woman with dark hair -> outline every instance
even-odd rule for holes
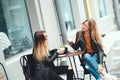
[[[60,67],[54,66],[53,62],[58,56],[60,54],[64,53],[65,49],[64,51],[64,48],[55,49],[50,51],[49,50],[47,45],[47,41],[48,37],[45,31],[36,31],[34,35],[34,45],[33,52],[33,56],[35,63],[35,69],[34,74],[32,78],[32,80],[63,80],[59,75],[59,74],[64,73],[65,73],[65,70],[67,74],[68,72],[68,77],[70,77],[66,80],[73,80],[73,69],[72,72],[68,70],[68,67]]]

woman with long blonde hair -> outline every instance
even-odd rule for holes
[[[76,50],[78,50],[80,48],[83,53],[82,54],[82,59],[84,62],[84,68],[88,70],[96,79],[97,80],[102,80],[102,77],[103,76],[105,76],[105,73],[101,70],[103,61],[103,56],[101,56],[101,54],[105,55],[103,50],[103,46],[102,42],[101,37],[98,31],[96,22],[94,22],[96,21],[92,19],[89,19],[85,20],[82,24],[82,28],[81,30],[77,32],[76,36],[76,40],[74,44],[72,41],[68,41],[69,45],[71,45],[72,48]],[[100,73],[101,74],[103,75],[101,77]]]

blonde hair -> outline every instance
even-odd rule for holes
[[[90,19],[85,20],[82,24],[85,24],[83,23],[88,22],[89,28],[91,34],[90,34],[92,39],[97,42],[100,46],[102,49],[103,47],[102,40],[100,35],[98,31],[97,25],[95,21],[96,20]],[[80,38],[82,34],[82,30],[80,30],[78,34],[77,42],[78,41],[79,41]]]
[[[33,54],[33,58],[34,56],[36,60],[37,59],[39,61],[43,60],[43,59],[48,57],[49,55],[49,53],[47,45],[47,40],[46,40],[44,35],[45,31],[36,31],[34,35],[34,43]]]

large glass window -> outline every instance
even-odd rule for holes
[[[107,14],[106,9],[105,0],[98,0],[99,12],[100,17],[105,17]]]
[[[69,34],[74,28],[75,30],[75,27],[73,15],[71,4],[71,0],[55,0],[57,12],[58,14],[59,20],[61,31],[61,33],[63,38],[63,42],[64,44],[68,42],[66,42],[67,34]]]
[[[6,33],[10,40],[12,45],[9,47],[10,51],[9,50],[4,53],[5,54],[5,58],[8,58],[14,55],[24,51],[30,48],[32,48],[33,42],[32,44],[33,40],[32,42],[32,36],[30,26],[28,17],[26,7],[25,1],[23,0],[0,0],[1,4],[0,5],[1,10],[0,15],[2,15],[2,17],[0,17],[3,21],[4,22],[0,22],[0,25],[2,24],[4,26],[0,26],[0,32],[1,31],[4,31],[2,32]]]
[[[64,15],[65,22],[66,28],[68,32],[74,29],[75,28],[74,21],[72,13],[72,10],[70,0],[61,0],[61,4],[63,9],[63,12],[62,12]]]

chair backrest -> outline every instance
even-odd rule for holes
[[[27,55],[23,55],[20,59],[20,63],[22,67],[24,76],[25,76],[25,79],[28,80],[30,79],[34,72],[34,65],[33,58],[33,54],[29,54]]]

